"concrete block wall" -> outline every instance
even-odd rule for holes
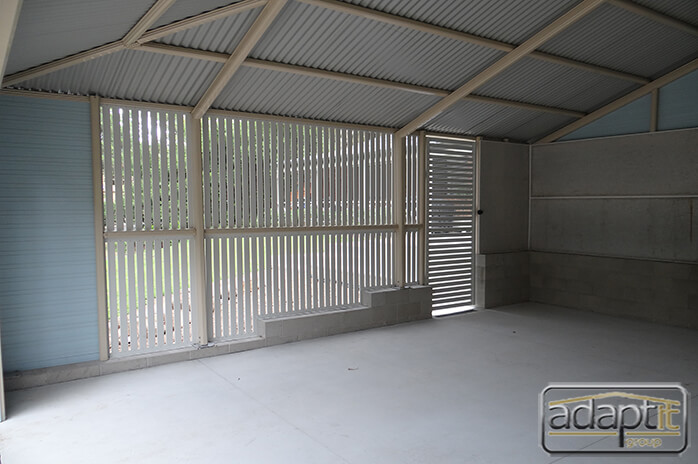
[[[549,144],[532,147],[531,159],[531,241],[530,266],[531,300],[686,327],[696,327],[698,274],[698,129],[681,130]]]
[[[698,328],[698,264],[661,262],[656,261],[557,253],[531,252],[530,260],[531,276],[531,300],[597,312],[610,313],[617,316],[639,318],[658,323],[693,328]]]
[[[529,153],[528,145],[488,141],[482,141],[480,145],[480,207],[484,213],[478,218],[479,253],[476,259],[476,306],[486,308],[528,301],[529,276],[528,263],[528,199],[529,183],[528,179]]]
[[[478,289],[476,306],[484,308],[489,308],[529,301],[529,255],[528,251],[505,253],[495,253],[477,256],[476,263],[477,285]]]

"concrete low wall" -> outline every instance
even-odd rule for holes
[[[431,286],[414,286],[403,288],[367,288],[362,291],[361,305],[338,307],[319,310],[272,316],[258,317],[258,336],[237,340],[213,343],[200,347],[190,347],[156,353],[151,353],[108,360],[79,363],[15,372],[5,375],[5,390],[10,391],[127,371],[171,363],[215,356],[308,339],[431,318]]]
[[[663,324],[694,328],[698,328],[698,264],[691,264],[558,253],[538,252],[530,252],[530,301],[565,306],[618,316],[637,318]]]

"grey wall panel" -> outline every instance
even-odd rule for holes
[[[565,252],[663,260],[698,261],[698,199],[608,199],[536,200],[532,202],[531,229],[531,249],[539,251]]]
[[[698,128],[679,131],[659,132],[630,136],[549,144],[532,147],[532,196],[616,195],[675,195],[698,194]]]
[[[6,371],[32,369],[93,360],[99,358],[92,189],[92,166],[89,103],[8,96],[0,96],[0,225],[0,318],[4,367]]]
[[[693,328],[698,328],[698,264],[660,262],[644,260],[541,252],[530,252],[530,300],[538,302],[609,314],[615,316],[638,318],[658,323]]]
[[[528,145],[487,141],[482,141],[480,161],[480,206],[484,213],[480,218],[480,254],[527,250],[528,237]]]

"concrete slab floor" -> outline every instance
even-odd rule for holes
[[[3,464],[56,463],[327,463],[639,463],[698,462],[697,408],[692,408],[690,432],[693,446],[681,456],[634,456],[546,455],[538,445],[538,394],[548,382],[608,381],[682,382],[694,396],[698,391],[698,332],[526,302],[502,308],[336,336],[8,393],[8,420],[0,425],[0,453]]]

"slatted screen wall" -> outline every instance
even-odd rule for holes
[[[106,243],[108,331],[112,356],[190,345],[192,340],[191,322],[190,239],[185,234],[189,226],[189,214],[187,184],[189,170],[185,146],[186,116],[183,112],[161,111],[103,105],[101,117],[102,128],[103,178]]]
[[[474,159],[475,141],[461,139],[427,136],[427,263],[428,280],[433,289],[433,311],[454,311],[470,309],[474,302],[473,296],[474,254]]]
[[[391,133],[330,126],[243,118],[210,114],[202,119],[202,173],[191,173],[186,141],[188,115],[182,112],[102,105],[102,150],[110,349],[113,357],[192,344],[195,320],[192,314],[192,254],[194,235],[190,225],[190,174],[203,176],[207,309],[208,340],[217,341],[255,336],[257,315],[296,312],[358,304],[362,287],[392,286],[394,245],[392,139]],[[406,283],[418,281],[418,195],[419,169],[418,136],[406,140]]]
[[[256,315],[302,311],[358,303],[361,287],[384,286],[392,284],[392,250],[393,244],[392,211],[392,138],[388,133],[314,125],[209,115],[203,121],[204,214],[207,231],[206,248],[208,267],[211,271],[207,287],[210,304],[209,338],[216,340],[254,335]]]

